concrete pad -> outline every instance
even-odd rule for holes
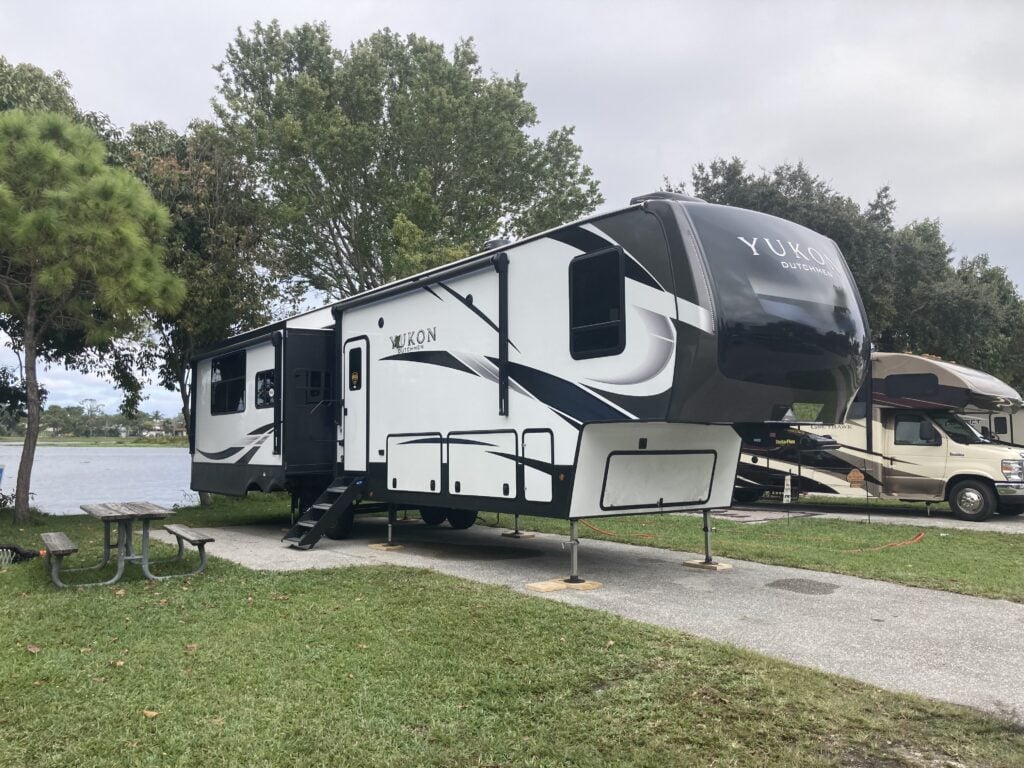
[[[722,571],[732,569],[734,565],[718,562],[707,562],[702,559],[700,560],[692,560],[684,562],[683,565],[687,567],[695,568],[712,571]]]
[[[506,531],[501,534],[503,537],[517,539],[525,539],[534,538],[535,534],[531,532],[521,531]]]

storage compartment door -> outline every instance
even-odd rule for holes
[[[517,448],[517,435],[515,431],[467,433],[450,433],[448,437],[449,493],[458,496],[479,496],[505,498],[515,498],[518,492],[516,480]]]
[[[553,433],[548,429],[538,431],[525,431],[522,438],[524,473],[524,497],[526,501],[541,502],[551,502],[552,496]]]
[[[586,424],[581,435],[570,513],[571,518],[724,508],[730,506],[740,450],[740,437],[731,426],[723,425],[627,422]]]
[[[440,433],[389,435],[387,441],[387,473],[389,490],[424,493],[440,493],[441,479],[441,463],[442,437]]]

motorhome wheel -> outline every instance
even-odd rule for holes
[[[473,526],[477,520],[478,511],[452,510],[447,510],[447,517],[449,524],[452,528],[459,530],[467,529]]]
[[[430,507],[424,507],[420,509],[420,516],[424,523],[430,526],[437,526],[444,522],[446,518],[446,510],[442,508]]]
[[[974,480],[967,480],[957,483],[953,488],[949,497],[949,503],[955,517],[962,520],[973,521],[982,521],[991,517],[996,507],[996,499],[994,491],[987,483]]]
[[[354,520],[354,513],[353,509],[349,508],[343,512],[335,523],[325,531],[325,535],[330,539],[335,540],[340,540],[348,538],[352,531]]]
[[[733,502],[740,504],[752,504],[758,501],[763,496],[763,491],[759,489],[735,489],[733,493]]]

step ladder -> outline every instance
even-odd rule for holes
[[[282,539],[295,549],[309,550],[333,527],[340,523],[344,524],[347,515],[349,525],[353,514],[352,505],[362,497],[364,477],[340,476],[334,480],[320,496],[306,511]]]

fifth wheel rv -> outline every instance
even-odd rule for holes
[[[331,307],[231,338],[196,357],[192,489],[231,494],[286,489],[301,498],[305,513],[286,539],[299,548],[311,546],[323,535],[346,536],[354,512],[369,509],[419,509],[426,523],[469,527],[480,509],[563,519],[702,509],[729,505],[739,456],[740,436],[796,408],[811,408],[828,421],[842,420],[866,370],[868,345],[864,307],[836,243],[802,226],[768,215],[665,193],[637,197],[624,209],[554,229],[340,301]]]
[[[1024,454],[1020,448],[995,441],[973,426],[984,417],[1009,419],[1024,406],[1020,393],[989,374],[934,358],[894,353],[873,353],[871,374],[844,424],[821,424],[779,429],[744,446],[734,499],[740,502],[753,500],[765,491],[780,491],[788,475],[797,492],[900,499],[904,501],[949,502],[953,514],[961,520],[982,521],[997,513],[1014,516],[1024,511]]]

